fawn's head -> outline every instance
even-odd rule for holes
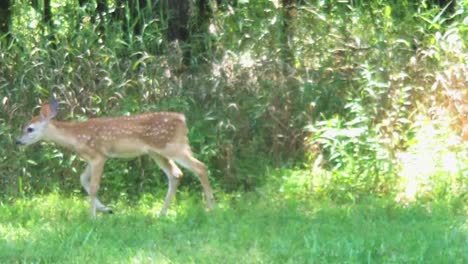
[[[51,99],[50,103],[46,103],[41,106],[40,115],[33,117],[27,124],[23,129],[23,133],[16,141],[16,145],[23,145],[27,146],[35,143],[42,139],[45,131],[51,119],[55,117],[57,113],[58,107],[58,103],[55,99]]]

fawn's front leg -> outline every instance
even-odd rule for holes
[[[90,194],[90,186],[91,170],[91,166],[89,163],[86,168],[80,177],[80,181],[82,186],[85,190],[88,195]],[[111,209],[103,204],[102,204],[100,200],[96,197],[96,209],[99,211],[107,213],[112,213],[112,209]]]

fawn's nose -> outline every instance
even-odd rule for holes
[[[17,138],[16,143],[16,145],[23,145],[23,143],[19,140]]]

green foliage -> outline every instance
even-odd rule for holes
[[[338,117],[325,121],[316,123],[315,127],[311,128],[314,135],[310,140],[310,144],[316,144],[320,146],[321,150],[320,157],[311,156],[311,159],[320,158],[322,161],[325,154],[327,162],[321,166],[330,171],[330,173],[317,173],[315,191],[322,195],[328,195],[339,200],[346,200],[350,199],[354,201],[362,195],[377,194],[383,195],[388,194],[390,186],[394,185],[396,178],[394,168],[394,162],[389,151],[378,138],[376,130],[368,126],[368,121],[361,115],[357,115],[355,119],[346,122]]]
[[[193,12],[190,22],[190,43],[169,43],[166,38],[167,20],[163,15],[146,16],[154,10],[142,10],[141,17],[145,17],[141,35],[123,30],[122,21],[115,22],[108,17],[94,23],[89,8],[81,8],[73,1],[52,1],[53,27],[43,25],[39,12],[22,0],[14,3],[10,43],[5,39],[0,40],[0,123],[0,186],[6,186],[2,196],[11,197],[56,190],[72,191],[80,188],[76,179],[84,166],[74,154],[58,151],[47,143],[32,147],[23,152],[13,148],[14,139],[23,124],[36,110],[40,102],[54,95],[61,101],[59,119],[80,120],[90,117],[111,116],[148,111],[179,111],[185,113],[188,120],[192,145],[199,158],[208,164],[215,187],[227,191],[252,190],[270,179],[262,176],[268,167],[303,164],[310,168],[320,158],[315,172],[320,171],[314,190],[321,195],[330,195],[338,200],[357,199],[369,193],[383,195],[393,192],[398,172],[395,158],[397,152],[405,150],[416,134],[410,125],[419,105],[448,107],[454,103],[446,98],[455,91],[462,93],[467,81],[461,77],[466,69],[466,3],[459,0],[454,13],[412,1],[300,1],[288,11],[277,1],[237,1],[235,6],[224,3],[214,7],[210,19],[199,18]],[[107,165],[103,187],[112,190],[110,197],[143,195],[166,182],[152,162],[143,158],[128,163],[111,161]],[[189,50],[191,55],[189,66],[184,63],[184,55]],[[197,181],[190,176],[184,179],[190,186]]]
[[[419,127],[415,129],[411,125],[418,113],[428,113],[420,105],[427,105],[428,111],[439,111],[452,104],[457,109],[466,107],[466,79],[456,77],[466,69],[466,47],[461,39],[466,38],[466,31],[462,30],[464,22],[454,22],[466,7],[460,3],[457,12],[450,18],[452,25],[440,9],[412,9],[408,12],[395,11],[400,4],[390,4],[385,1],[375,1],[366,5],[364,9],[350,6],[348,16],[341,16],[332,21],[338,22],[334,28],[339,29],[341,39],[347,37],[346,48],[339,49],[337,63],[351,66],[327,69],[327,72],[343,74],[343,69],[350,70],[344,78],[353,89],[341,89],[344,95],[331,97],[336,101],[336,97],[341,98],[334,113],[325,113],[322,98],[315,103],[315,109],[320,110],[320,115],[306,129],[312,133],[308,140],[311,168],[314,174],[314,182],[313,191],[340,200],[353,200],[374,192],[382,196],[398,190],[397,183],[400,177],[418,178],[415,170],[411,176],[402,176],[400,165],[406,162],[395,158],[398,153],[406,151],[409,142],[417,140]],[[455,169],[464,180],[454,180],[447,171],[433,171],[435,189],[425,188],[433,197],[441,198],[449,192],[455,197],[464,197],[466,191],[466,165]],[[444,119],[452,128],[443,130],[444,135],[455,135],[453,129],[464,125],[463,121],[452,121]],[[463,110],[452,110],[451,114],[457,118],[466,115]],[[440,144],[448,152],[447,145],[434,138],[426,144]],[[414,22],[422,17],[431,17],[431,24]],[[462,145],[455,153],[462,156],[466,151],[466,145]],[[364,27],[354,25],[368,24],[373,26],[363,31]],[[432,116],[433,122],[438,123],[441,116]],[[340,14],[338,5],[332,7]],[[445,33],[433,29],[446,29]],[[407,5],[407,1],[402,1],[401,5]],[[323,14],[324,21],[330,21]],[[434,191],[440,188],[446,191]],[[434,23],[440,24],[434,28]],[[427,45],[427,40],[433,40]],[[329,94],[324,96],[330,98]]]

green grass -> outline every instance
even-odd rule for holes
[[[467,223],[465,213],[462,209],[446,204],[417,205],[406,207],[385,200],[369,199],[358,204],[337,204],[293,198],[285,198],[281,195],[261,192],[238,195],[218,195],[219,205],[217,209],[206,213],[199,198],[182,191],[168,216],[161,219],[154,216],[161,204],[161,200],[145,195],[136,203],[120,201],[115,204],[116,213],[112,215],[99,215],[95,221],[89,218],[87,201],[80,196],[67,197],[57,194],[53,194],[2,204],[0,211],[0,263],[230,263],[468,263]]]

